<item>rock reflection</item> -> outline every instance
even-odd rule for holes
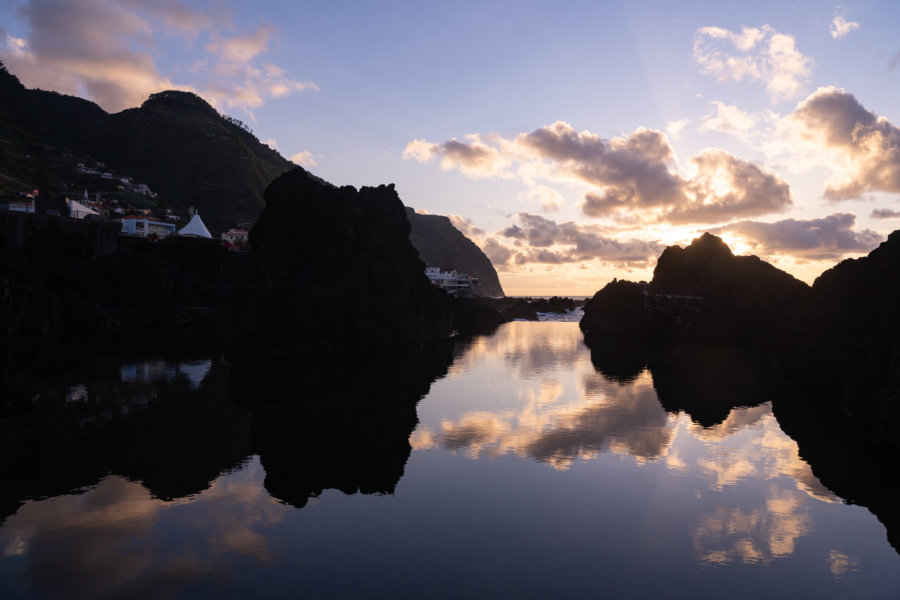
[[[7,405],[0,421],[0,516],[11,515],[24,500],[60,495],[95,484],[110,473],[141,481],[154,496],[165,499],[183,497],[206,489],[219,474],[238,465],[249,455],[249,416],[228,399],[227,391],[227,368],[221,360],[179,361],[127,361],[98,359],[82,368],[67,372],[49,371],[36,378],[34,399],[25,404]]]
[[[354,364],[324,365],[290,372],[235,368],[232,373],[231,392],[236,401],[251,412],[253,451],[259,454],[266,472],[265,487],[275,498],[301,508],[326,489],[337,489],[347,494],[387,494],[393,492],[402,475],[411,451],[410,435],[417,423],[416,406],[434,379],[444,375],[452,359],[451,348],[440,346],[414,355],[395,357],[389,362],[374,358]]]

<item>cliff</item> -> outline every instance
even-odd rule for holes
[[[234,360],[244,362],[279,363],[303,358],[321,360],[353,356],[384,356],[448,337],[455,332],[480,328],[484,316],[488,327],[498,325],[500,317],[483,306],[456,301],[430,283],[424,274],[424,265],[410,241],[410,226],[403,206],[392,185],[360,188],[333,186],[298,167],[275,180],[265,192],[266,207],[250,234],[253,271],[236,304],[238,335],[233,351]]]
[[[455,228],[448,217],[439,215],[425,215],[416,213],[414,209],[407,207],[406,214],[411,226],[410,239],[426,266],[449,270],[453,269],[477,277],[480,285],[473,291],[478,295],[493,297],[503,297],[504,293],[496,271],[488,258],[476,244]]]

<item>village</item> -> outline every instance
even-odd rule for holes
[[[43,194],[36,188],[19,192],[17,197],[0,202],[0,210],[35,213],[79,219],[121,222],[120,235],[148,238],[153,241],[176,235],[214,239],[199,213],[192,207],[188,209],[187,223],[181,226],[182,216],[158,201],[158,195],[144,183],[136,182],[131,176],[114,174],[102,161],[90,165],[80,162],[74,167],[78,183],[83,185],[83,192],[77,199],[74,194],[63,195]],[[238,252],[247,250],[249,230],[245,227],[233,227],[220,234],[220,240],[227,249]]]

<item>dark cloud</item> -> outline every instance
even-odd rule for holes
[[[699,172],[694,179],[686,180],[674,171],[674,152],[665,134],[659,131],[641,128],[626,136],[607,140],[590,132],[578,132],[568,124],[560,121],[510,140],[492,139],[495,145],[486,145],[478,135],[471,135],[471,143],[453,139],[441,145],[415,139],[407,145],[403,155],[425,162],[441,156],[443,168],[459,168],[473,176],[511,176],[510,167],[518,162],[521,176],[533,183],[537,177],[569,182],[575,180],[589,186],[580,209],[587,215],[593,217],[614,217],[619,220],[637,217],[646,222],[713,223],[782,211],[791,205],[790,191],[787,183],[755,164],[741,160],[721,150],[707,150],[690,159]],[[529,243],[540,247],[541,232],[536,226],[530,232]],[[505,235],[516,238],[517,229],[510,229]]]
[[[860,198],[865,192],[877,192],[900,193],[900,130],[887,120],[864,108],[851,93],[831,87],[819,89],[797,107],[790,117],[793,122],[799,125],[805,137],[841,153],[841,160],[847,171],[847,178],[839,183],[826,187],[825,197],[835,201]]]
[[[787,219],[773,223],[766,223],[751,221],[742,221],[711,230],[712,233],[733,232],[747,239],[756,252],[764,255],[783,254],[811,260],[828,260],[839,259],[849,253],[869,252],[883,240],[882,235],[870,230],[854,231],[856,216],[848,213],[836,213],[820,219],[804,220]]]
[[[465,166],[471,167],[478,166],[479,164],[492,159],[494,153],[488,148],[484,146],[475,144],[466,144],[455,139],[451,139],[440,146],[440,152],[448,158]]]
[[[900,211],[898,211],[887,209],[874,209],[869,217],[876,219],[888,219],[900,217]]]
[[[500,268],[508,262],[513,255],[513,251],[493,238],[487,238],[483,243],[481,248],[495,267]]]
[[[604,236],[600,227],[570,222],[559,224],[542,216],[521,212],[518,216],[520,225],[513,225],[500,232],[499,236],[515,240],[522,245],[511,248],[496,240],[492,241],[495,247],[504,247],[509,253],[505,260],[518,264],[534,263],[555,264],[579,262],[597,259],[613,264],[638,267],[647,266],[658,257],[664,247],[658,243],[639,240],[620,241]]]
[[[0,44],[0,59],[26,85],[90,98],[109,111],[117,111],[140,104],[149,94],[166,89],[180,89],[199,92],[217,107],[238,107],[248,111],[270,99],[307,88],[315,88],[315,84],[290,80],[278,66],[254,60],[266,49],[273,27],[264,24],[244,36],[236,33],[227,11],[216,2],[199,11],[178,0],[83,0],[76,2],[61,0],[33,0],[20,4],[18,13],[30,29],[24,39],[6,35]],[[193,72],[195,81],[178,85],[158,69],[155,58],[163,52],[173,31],[190,43],[200,32],[211,38],[205,53]]]
[[[602,216],[620,208],[656,206],[684,201],[681,179],[668,169],[675,156],[663,132],[641,128],[625,138],[615,138],[609,141],[589,132],[578,133],[569,124],[559,121],[548,127],[541,128],[519,137],[518,141],[535,151],[540,157],[554,160],[567,172],[588,183],[609,188],[607,192],[593,197],[585,211],[593,216]]]

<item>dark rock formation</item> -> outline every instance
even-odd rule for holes
[[[773,409],[784,431],[798,442],[801,454],[824,484],[842,497],[869,507],[888,528],[889,540],[900,549],[898,498],[893,483],[899,474],[893,457],[900,442],[900,240],[900,230],[865,258],[845,260],[821,275],[810,289],[754,257],[734,257],[716,237],[705,235],[686,249],[670,248],[662,254],[646,293],[636,283],[612,282],[587,303],[582,327],[597,370],[634,376],[644,364],[650,368],[661,403],[669,410],[686,410],[701,424],[712,424],[724,418],[733,406],[748,406],[773,398]]]
[[[793,333],[784,345],[792,360],[783,359],[793,372],[784,374],[802,381],[814,381],[820,384],[824,396],[846,416],[848,429],[856,431],[869,441],[881,444],[900,445],[900,304],[900,231],[894,231],[888,239],[866,257],[846,260],[826,271],[813,283],[811,302],[795,315]]]
[[[650,284],[644,289],[630,282],[615,282],[597,293],[586,305],[581,327],[589,343],[613,337],[618,339],[635,338],[634,343],[663,345],[725,343],[742,345],[757,352],[771,345],[773,332],[792,308],[807,298],[809,289],[804,283],[753,256],[734,256],[721,239],[708,233],[696,239],[686,248],[668,247],[659,258]]]
[[[482,299],[483,303],[496,309],[507,321],[519,319],[530,320],[538,320],[538,313],[565,313],[580,307],[584,303],[571,298],[554,296],[550,298],[510,297]]]
[[[372,188],[335,187],[298,167],[275,180],[265,193],[266,207],[250,234],[254,271],[237,305],[238,336],[232,354],[235,360],[266,363],[311,359],[321,360],[405,351],[463,330],[455,316],[456,301],[430,283],[424,274],[424,265],[409,240],[410,227],[405,210],[392,185]]]
[[[455,228],[448,217],[439,215],[425,215],[416,213],[414,209],[407,207],[406,211],[411,227],[410,239],[427,267],[438,267],[444,270],[455,270],[477,277],[480,283],[474,290],[474,294],[501,298],[504,294],[496,271],[487,256],[468,238]]]

